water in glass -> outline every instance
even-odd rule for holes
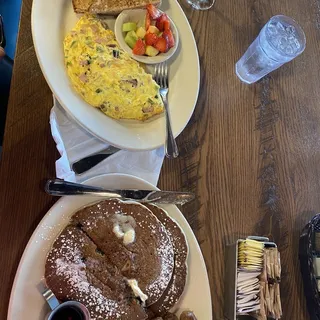
[[[271,18],[267,24],[263,28],[258,36],[250,46],[246,52],[236,64],[236,73],[241,80],[249,84],[257,81],[270,72],[276,69],[285,63],[290,61],[303,52],[305,48],[306,40],[304,32],[298,24],[292,19],[283,15],[279,15]]]
[[[211,8],[215,2],[215,0],[187,0],[187,1],[194,9],[201,10],[207,10]]]

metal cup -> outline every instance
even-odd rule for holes
[[[58,320],[58,314],[64,311],[69,311],[74,313],[78,316],[77,320],[91,320],[90,315],[88,309],[82,304],[76,301],[68,301],[61,304],[60,304],[58,300],[50,289],[47,289],[43,292],[43,296],[47,302],[50,307],[52,311],[47,315],[46,320]]]

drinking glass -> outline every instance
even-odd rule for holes
[[[298,25],[296,21],[289,17],[282,15],[278,15],[273,17],[272,17],[262,29],[257,37],[244,54],[236,64],[236,75],[244,82],[250,84],[257,81],[272,71],[278,68],[284,64],[290,61],[299,55],[304,51],[306,44],[306,38],[302,28]]]
[[[216,0],[187,0],[187,4],[188,2],[194,9],[201,10],[207,10],[211,8],[214,5],[215,1]]]

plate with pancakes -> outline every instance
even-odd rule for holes
[[[46,214],[31,237],[21,259],[14,282],[9,303],[8,320],[24,319],[29,320],[43,320],[50,311],[42,295],[45,283],[60,301],[79,301],[89,310],[91,319],[128,320],[165,319],[169,312],[179,317],[183,312],[192,311],[198,320],[212,320],[212,314],[210,288],[206,269],[202,254],[196,239],[187,221],[177,207],[173,205],[140,204],[135,202],[84,196],[62,197]],[[109,174],[92,178],[85,183],[106,188],[157,189],[147,182],[132,176],[121,174]]]
[[[192,116],[198,97],[200,78],[199,56],[192,30],[186,17],[177,0],[163,0],[161,4],[157,1],[129,0],[114,1],[108,0],[57,0],[53,2],[45,2],[41,0],[34,0],[32,11],[32,32],[35,49],[40,66],[48,84],[56,98],[71,117],[89,132],[98,138],[119,148],[133,151],[154,149],[163,145],[165,140],[165,122],[164,107],[159,94],[159,87],[153,79],[154,66],[137,62],[132,54],[127,53],[115,39],[114,26],[117,15],[124,10],[140,8],[145,9],[147,4],[159,5],[161,16],[170,17],[166,21],[172,21],[175,27],[173,32],[176,38],[179,37],[176,50],[167,62],[169,67],[169,104],[173,133],[176,138],[185,127]],[[160,31],[162,26],[153,21],[160,29],[153,25],[152,30],[156,30],[159,43],[165,42],[163,36],[167,30]],[[141,44],[146,40],[139,39]]]

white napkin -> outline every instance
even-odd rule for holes
[[[85,157],[99,152],[107,148],[108,145],[92,135],[84,129],[68,116],[57,100],[54,97],[54,105],[51,111],[50,118],[51,131],[61,157],[56,162],[56,173],[57,177],[66,180],[76,182],[81,182],[94,176],[107,173],[123,173],[133,175],[148,181],[154,185],[157,184],[164,157],[164,152],[163,148],[150,151],[144,151],[134,152],[122,150],[117,152],[86,172],[80,175],[75,174],[70,167],[73,163]]]

